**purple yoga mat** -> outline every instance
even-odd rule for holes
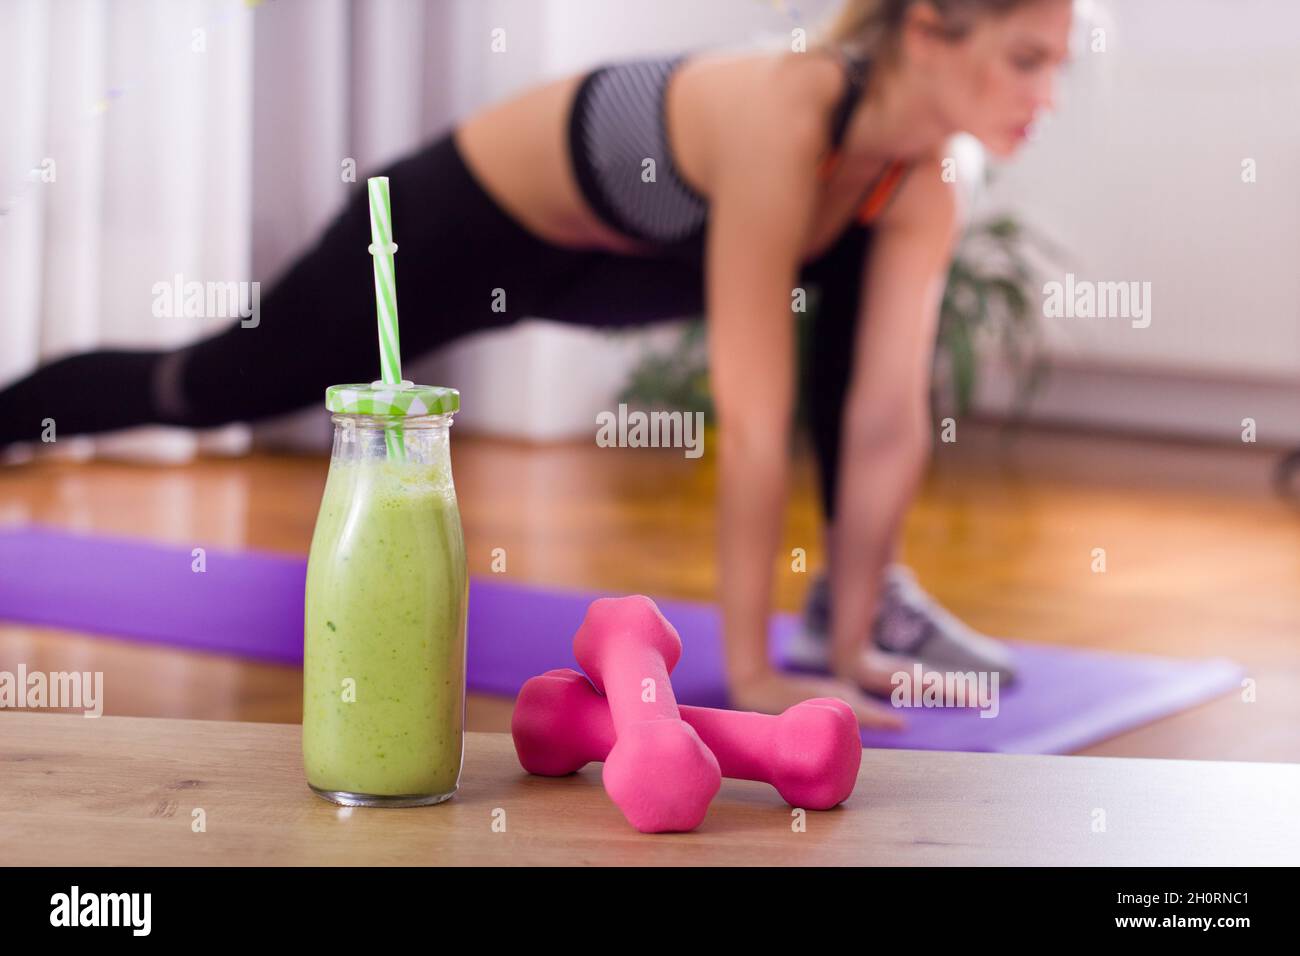
[[[190,550],[135,540],[77,535],[39,527],[0,532],[0,619],[106,634],[197,650],[288,664],[301,663],[305,561],[299,557],[206,549],[206,572],[194,573]],[[873,747],[1026,753],[1066,753],[1236,689],[1244,671],[1229,660],[1183,660],[1095,652],[1011,641],[1020,673],[1016,685],[1001,690],[997,718],[981,718],[977,710],[906,708],[907,729],[901,732],[862,731],[864,745]],[[596,592],[559,591],[489,579],[471,581],[468,623],[468,683],[472,690],[513,695],[527,678],[556,667],[575,667],[571,639]],[[659,599],[659,607],[680,633],[685,651],[673,675],[674,690],[681,703],[719,707],[727,705],[718,613],[712,605]],[[799,622],[789,614],[773,619],[773,656],[777,661]]]

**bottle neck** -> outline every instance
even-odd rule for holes
[[[449,430],[453,420],[450,415],[407,416],[403,417],[337,413],[330,416],[334,426],[332,462],[383,461],[392,460],[388,435],[391,431],[399,436],[405,451],[405,462],[420,466],[450,467]]]

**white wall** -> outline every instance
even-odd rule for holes
[[[1072,271],[1079,279],[1151,282],[1151,326],[1139,329],[1123,319],[1046,319],[1057,371],[1038,409],[1043,418],[1237,439],[1243,417],[1257,417],[1262,442],[1300,439],[1300,129],[1300,4],[1277,0],[1110,0],[1106,53],[1081,51],[1064,84],[1060,111],[1018,161],[1004,168],[986,198],[985,211],[1009,210],[1047,232],[1068,250],[1056,277]],[[1000,408],[1007,391],[995,377],[984,395],[985,408]],[[1258,182],[1242,182],[1244,159],[1256,160]]]

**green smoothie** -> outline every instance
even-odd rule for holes
[[[308,561],[305,612],[303,751],[308,782],[318,791],[382,797],[446,798],[457,789],[462,765],[465,686],[465,624],[468,586],[463,536],[448,464],[376,459],[336,460],[330,468]]]

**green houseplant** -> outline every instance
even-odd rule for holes
[[[969,414],[976,389],[981,355],[988,347],[999,349],[1014,380],[1013,422],[1021,418],[1046,377],[1048,367],[1043,350],[1041,297],[1042,271],[1035,263],[1035,256],[1059,257],[1059,250],[1043,236],[1008,215],[978,222],[966,233],[951,264],[941,308],[935,355],[936,374],[932,387],[937,401],[946,389],[959,417]]]
[[[935,372],[932,382],[932,408],[937,409],[947,397],[958,417],[969,414],[977,386],[980,358],[989,347],[999,348],[1015,380],[1015,417],[1019,419],[1046,377],[1047,365],[1043,354],[1040,300],[1041,270],[1035,265],[1035,254],[1056,255],[1055,245],[1010,216],[999,216],[972,225],[963,237],[951,264],[941,308],[935,353]],[[630,404],[704,413],[707,422],[713,423],[714,412],[710,393],[704,323],[702,319],[687,321],[677,342],[667,351],[648,352],[634,367],[618,400]],[[817,313],[815,289],[807,312],[798,316],[799,369],[805,369],[806,344]],[[796,420],[803,422],[801,382]]]

